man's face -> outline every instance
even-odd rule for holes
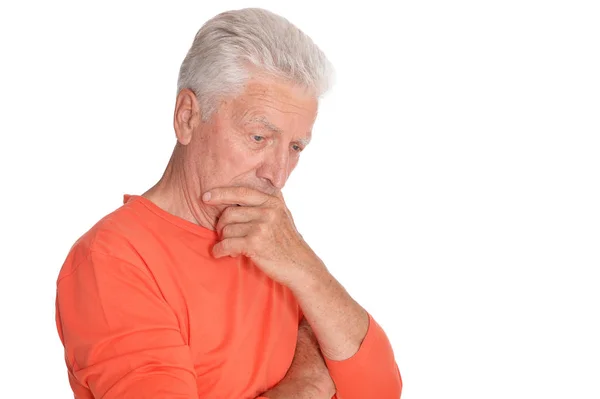
[[[306,147],[311,136],[311,130],[317,115],[317,99],[310,93],[300,88],[276,80],[255,78],[250,80],[242,94],[223,103],[208,123],[201,123],[190,143],[191,166],[195,169],[192,173],[197,178],[198,196],[214,187],[233,186],[243,186],[252,188],[272,195],[282,189],[290,174],[297,165],[301,151]]]

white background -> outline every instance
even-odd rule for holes
[[[342,2],[302,1],[76,2],[3,2],[0,9],[0,53],[1,273],[0,398],[71,398],[54,318],[55,280],[71,244],[100,218],[120,205],[124,193],[141,194],[160,178],[175,142],[172,117],[178,68],[201,24],[220,11],[251,6],[265,7],[290,19],[319,43],[337,69],[336,85],[323,101],[312,142],[284,191],[300,231],[351,294],[376,317],[389,335],[405,383],[403,398],[600,398],[599,262],[600,258],[600,14],[595,1],[467,1]]]

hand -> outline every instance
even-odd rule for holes
[[[331,399],[336,392],[335,386],[320,352],[317,340],[309,324],[303,319],[299,327],[297,343],[294,358],[290,367],[284,378],[275,387],[261,395],[270,399]]]
[[[273,279],[285,285],[298,280],[309,268],[325,267],[298,232],[281,194],[274,196],[246,187],[223,187],[209,190],[210,199],[206,200],[206,192],[203,198],[205,203],[212,206],[229,205],[222,213],[219,218],[216,229],[221,239],[213,248],[213,255],[217,258],[228,256],[235,257],[241,255],[251,258],[254,263]]]

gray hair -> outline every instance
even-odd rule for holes
[[[332,86],[333,76],[333,67],[324,54],[309,37],[285,18],[263,9],[255,8],[247,8],[220,13],[205,23],[198,32],[180,68],[177,86],[177,92],[187,88],[194,92],[199,102],[203,120],[207,121],[219,105],[219,101],[225,96],[240,94],[253,69],[257,69],[261,73],[286,80],[293,84],[303,86],[314,93],[318,99]]]

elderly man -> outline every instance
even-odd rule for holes
[[[174,117],[177,142],[163,177],[143,195],[125,195],[124,204],[98,222],[73,245],[62,268],[57,283],[56,318],[59,335],[64,346],[69,379],[76,398],[281,398],[398,399],[402,384],[394,354],[384,331],[335,279],[297,231],[280,192],[311,137],[319,97],[329,86],[330,65],[312,40],[282,17],[259,9],[245,9],[219,14],[201,27],[180,69]]]

